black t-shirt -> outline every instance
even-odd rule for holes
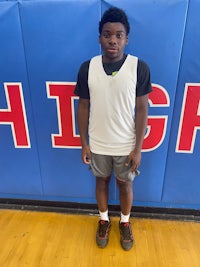
[[[151,92],[152,90],[150,79],[150,73],[149,69],[147,65],[144,61],[138,59],[137,74],[136,97],[141,96],[142,96]],[[75,89],[74,93],[80,97],[81,98],[90,99],[89,89],[88,84],[88,73],[90,61],[90,59],[82,64],[79,70],[77,83]],[[103,66],[105,71],[107,75],[115,75],[119,70],[123,64],[127,56],[126,54],[120,61],[112,63],[103,63]]]

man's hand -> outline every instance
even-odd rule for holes
[[[129,166],[127,165],[132,164],[131,171],[132,172],[136,171],[138,168],[140,164],[141,158],[141,151],[133,150],[129,155],[127,159],[127,163],[126,161],[125,166]]]
[[[84,147],[82,147],[82,160],[84,164],[90,164],[91,162],[91,154],[89,146],[88,145]]]

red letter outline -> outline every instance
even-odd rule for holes
[[[62,137],[62,130],[60,114],[60,106],[59,97],[53,96],[50,95],[50,85],[76,85],[76,82],[46,82],[47,97],[50,98],[55,99],[56,101],[57,114],[58,122],[58,127],[59,133],[57,134],[51,134],[52,143],[52,147],[55,148],[70,148],[79,149],[81,148],[80,144],[79,146],[66,146],[56,145],[55,142],[55,137]],[[71,102],[72,126],[72,133],[73,137],[80,137],[80,135],[76,134],[76,130],[75,124],[76,126],[75,115],[75,106],[74,104],[75,100],[79,99],[79,97],[77,96],[71,96]]]
[[[161,98],[160,96],[154,103],[153,99],[148,99],[150,107],[169,107],[170,105],[170,100],[169,95],[165,88],[157,84],[152,84],[153,89],[155,93],[156,88],[157,88],[164,93],[163,94]],[[164,116],[148,116],[148,121],[153,120],[151,121],[155,121],[159,119],[164,123],[162,135],[159,142],[158,141],[157,145],[150,148],[144,148],[142,150],[143,152],[147,152],[152,151],[156,149],[162,144],[166,134],[167,126],[168,116],[162,115]],[[147,131],[145,135],[144,140],[143,147],[145,146],[145,139],[146,139],[150,136],[151,130],[151,125],[148,124],[147,127]]]
[[[190,86],[200,86],[200,83],[186,83],[185,86],[184,95],[182,104],[181,115],[179,124],[178,135],[177,139],[176,148],[175,152],[180,153],[193,153],[194,147],[197,131],[199,128],[200,130],[200,126],[195,126],[194,128],[191,145],[190,150],[183,150],[179,149],[180,142],[182,129],[183,125],[183,122],[186,105],[187,95],[189,87]],[[197,111],[197,115],[200,116],[200,100],[199,103]]]
[[[4,83],[5,97],[6,95],[7,105],[7,109],[0,109],[0,112],[12,112],[11,109],[10,100],[8,90],[9,90],[8,87],[11,86],[17,86],[19,90],[20,98],[24,122],[26,139],[27,145],[19,145],[17,141],[15,129],[14,124],[13,122],[1,122],[0,120],[0,124],[5,125],[10,125],[14,142],[15,148],[31,148],[29,132],[28,127],[26,114],[25,110],[24,96],[23,98],[22,84],[20,83],[15,82],[11,82],[9,83]]]

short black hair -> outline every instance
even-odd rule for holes
[[[118,22],[123,24],[126,30],[126,34],[128,35],[130,31],[130,26],[127,15],[126,15],[125,11],[119,8],[115,7],[110,7],[109,9],[105,11],[102,17],[100,22],[99,23],[99,32],[101,35],[102,29],[104,24],[108,22]]]

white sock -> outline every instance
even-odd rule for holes
[[[108,221],[109,221],[108,210],[107,210],[104,212],[99,211],[100,216],[101,220]]]
[[[130,214],[130,212],[128,215],[124,215],[122,212],[121,215],[120,223],[124,223],[129,222]]]

